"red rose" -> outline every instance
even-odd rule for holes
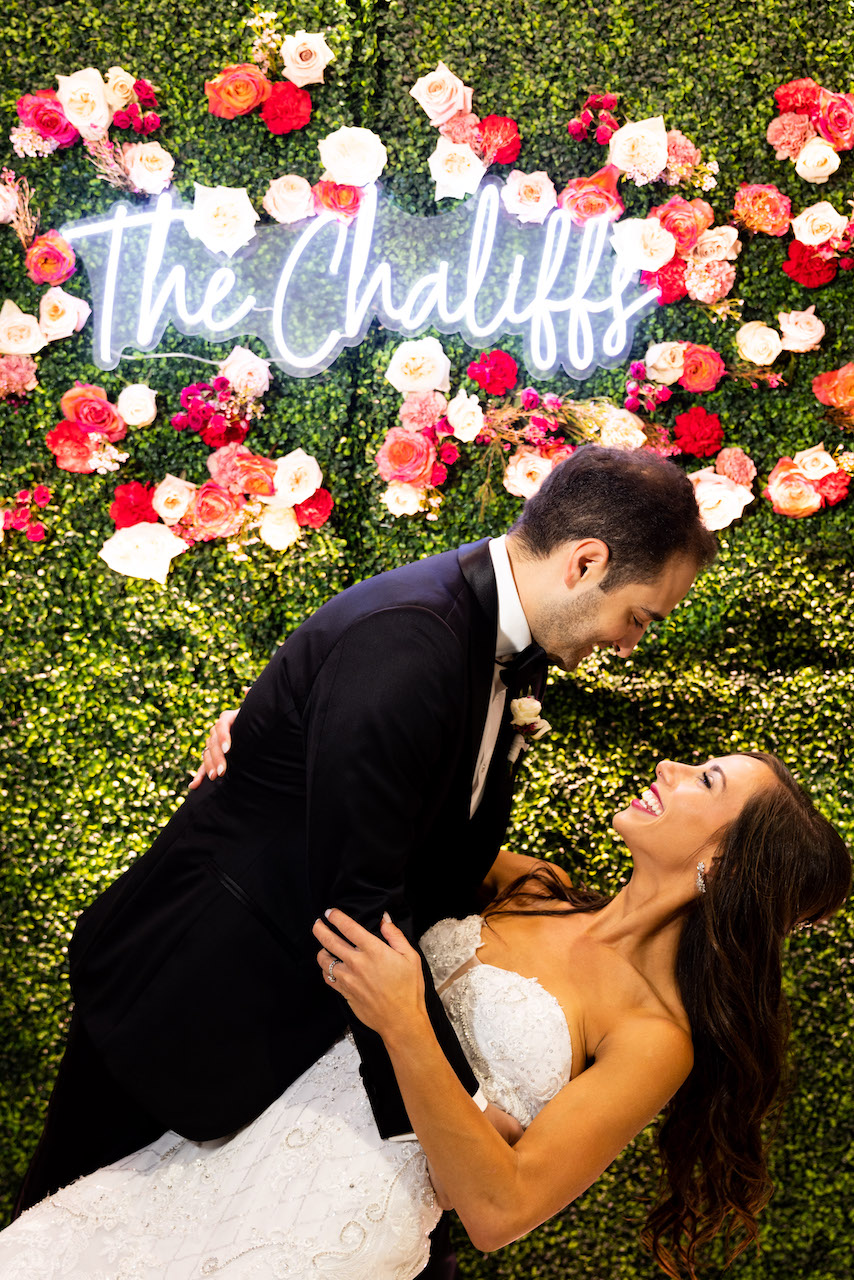
[[[227,417],[223,414],[213,413],[196,428],[203,442],[213,449],[217,449],[232,443],[242,444],[248,433],[250,424],[247,419]],[[191,411],[190,420],[190,425],[194,426]]]
[[[24,126],[35,128],[42,137],[56,141],[61,149],[72,145],[81,137],[78,131],[67,119],[53,89],[38,90],[34,95],[25,95],[16,102],[16,110]]]
[[[687,343],[683,353],[683,372],[679,379],[679,385],[689,392],[700,393],[713,390],[725,373],[725,364],[720,355],[710,347],[699,344]]]
[[[295,516],[299,525],[314,528],[318,528],[325,524],[331,514],[334,504],[331,494],[325,488],[318,488],[312,496],[293,508]]]
[[[482,351],[480,361],[469,364],[467,373],[487,394],[504,396],[516,383],[518,375],[518,367],[514,359],[505,351],[498,349],[488,353]]]
[[[515,162],[520,152],[521,144],[517,123],[511,118],[494,115],[489,115],[481,120],[477,127],[480,135],[484,163],[488,165],[492,163],[507,164]]]
[[[124,438],[126,434],[126,425],[113,404],[108,401],[105,390],[99,386],[77,382],[63,396],[60,403],[61,409],[67,420],[77,423],[87,431],[100,434],[113,443]]]
[[[214,482],[207,482],[197,490],[191,513],[191,522],[187,530],[187,536],[194,541],[206,541],[218,537],[229,537],[238,532],[242,521],[242,510],[246,500],[240,495],[233,495],[226,489]]]
[[[46,445],[55,454],[57,466],[67,471],[81,473],[91,473],[94,469],[92,443],[88,433],[76,422],[65,421],[58,424],[45,438]]]
[[[825,476],[815,482],[816,487],[828,506],[835,505],[847,497],[851,478],[848,473],[840,469],[835,472]]]
[[[833,280],[837,273],[838,265],[835,259],[826,259],[816,252],[814,247],[795,240],[788,245],[788,261],[784,262],[782,269],[792,280],[807,287],[816,288]]]
[[[717,453],[721,446],[724,435],[718,415],[708,412],[700,406],[694,406],[689,410],[676,416],[674,437],[676,443],[683,452],[699,457],[707,457]]]
[[[157,523],[159,518],[152,505],[154,486],[147,486],[137,482],[131,482],[116,488],[113,502],[110,507],[109,512],[118,529],[129,527],[141,523]]]
[[[686,273],[687,269],[687,262],[676,254],[672,260],[656,272],[644,271],[641,276],[642,283],[646,288],[655,287],[661,289],[657,305],[665,305],[679,301],[687,295]]]
[[[279,135],[301,129],[307,125],[311,117],[311,98],[309,93],[289,81],[282,81],[274,83],[261,111],[261,116],[269,130],[274,134]]]
[[[817,103],[821,88],[812,78],[803,78],[788,82],[779,86],[775,91],[774,96],[781,112],[792,112],[804,114],[808,114]]]

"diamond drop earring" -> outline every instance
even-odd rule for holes
[[[704,861],[700,861],[697,865],[696,886],[698,892],[702,894],[706,892],[705,870],[706,870]]]

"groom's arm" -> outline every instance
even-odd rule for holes
[[[461,768],[460,744],[466,739],[461,727],[467,717],[466,658],[455,635],[440,618],[426,610],[410,607],[382,611],[360,620],[340,639],[315,677],[305,706],[308,869],[316,910],[339,907],[375,933],[386,910],[411,941],[415,942],[412,914],[405,887],[407,866]],[[381,1135],[389,1138],[412,1130],[381,1038],[354,1020],[352,1030],[362,1059],[363,1077]],[[477,1084],[424,964],[430,1019],[447,1058],[469,1093],[475,1095]]]

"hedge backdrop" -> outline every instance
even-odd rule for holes
[[[334,591],[371,573],[505,528],[519,506],[503,489],[481,519],[476,494],[481,477],[473,447],[450,481],[438,521],[391,517],[380,506],[373,457],[401,402],[382,375],[398,338],[377,329],[318,378],[294,381],[277,370],[264,417],[248,439],[255,452],[276,456],[300,445],[318,458],[337,504],[329,525],[286,554],[258,545],[239,563],[219,543],[205,544],[174,562],[167,586],[119,577],[96,554],[113,527],[107,511],[116,482],[157,479],[168,471],[203,480],[205,445],[168,425],[181,387],[204,368],[184,360],[128,359],[107,374],[90,364],[90,327],[39,356],[40,388],[19,411],[2,404],[2,497],[41,482],[53,490],[44,543],[9,534],[2,545],[2,931],[2,1189],[7,1207],[37,1137],[68,1017],[64,948],[76,914],[139,853],[178,803],[214,713],[235,701],[289,631]],[[176,157],[176,186],[191,198],[193,181],[246,187],[257,209],[269,178],[288,171],[317,177],[316,142],[341,124],[363,124],[380,134],[391,153],[385,182],[402,206],[425,215],[436,211],[426,161],[436,139],[408,89],[441,58],[475,91],[475,110],[514,116],[524,138],[517,168],[547,170],[557,183],[601,165],[600,147],[568,138],[565,124],[591,88],[615,91],[629,120],[661,113],[720,164],[719,186],[710,196],[719,223],[727,220],[739,182],[773,182],[792,197],[794,211],[825,197],[843,211],[854,182],[850,152],[826,187],[810,188],[764,141],[777,84],[806,74],[836,91],[850,91],[853,19],[846,4],[805,7],[797,0],[555,0],[551,3],[310,0],[279,11],[281,30],[326,30],[335,54],[306,130],[277,139],[253,116],[229,122],[209,116],[202,81],[250,54],[242,3],[213,0],[201,7],[164,0],[45,0],[35,9],[7,7],[2,24],[7,70],[0,104],[3,138],[15,120],[15,99],[81,67],[121,65],[157,84],[164,123],[158,137]],[[851,836],[852,501],[805,520],[787,520],[759,498],[723,536],[720,562],[626,664],[604,656],[552,681],[546,710],[557,731],[529,759],[515,812],[515,846],[559,859],[594,885],[617,887],[627,864],[607,825],[618,797],[637,792],[662,754],[690,760],[741,747],[765,746],[789,761],[840,829]],[[797,1078],[773,1161],[778,1190],[764,1218],[762,1253],[741,1258],[730,1273],[741,1280],[851,1277],[847,1206],[852,1198],[850,1056],[852,932],[850,916],[790,942],[788,970]],[[778,391],[727,380],[702,400],[766,475],[779,456],[819,442],[844,443],[811,393],[812,376],[852,357],[850,277],[810,292],[781,273],[784,244],[758,235],[741,255],[736,286],[747,321],[816,303],[828,333],[820,351],[793,359]],[[651,1276],[655,1269],[636,1243],[642,1198],[651,1189],[652,1143],[647,1133],[570,1210],[510,1248],[483,1258],[459,1235],[463,1275],[481,1280],[522,1275],[598,1280]],[[130,457],[117,477],[59,472],[42,440],[59,419],[58,399],[75,378],[104,385],[112,400],[127,383],[147,380],[159,393],[159,419],[128,437]],[[109,207],[117,194],[98,181],[80,146],[40,160],[17,161],[4,141],[6,162],[31,178],[46,228]],[[637,329],[634,359],[654,340],[692,338],[733,356],[734,322],[715,326],[694,306],[657,308]],[[0,228],[2,294],[34,312],[40,291],[23,274],[21,251],[11,230]],[[228,352],[168,330],[160,348],[220,358]],[[622,396],[625,369],[595,374],[582,393]],[[446,340],[456,386],[473,354],[460,340]],[[711,1251],[704,1275],[722,1275],[720,1256]],[[628,212],[651,202],[627,187]],[[69,288],[87,293],[82,269]]]

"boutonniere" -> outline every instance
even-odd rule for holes
[[[508,757],[510,764],[514,764],[522,750],[527,750],[531,742],[541,739],[550,731],[552,726],[540,715],[542,703],[531,695],[510,700],[511,722],[517,731],[512,741]]]

